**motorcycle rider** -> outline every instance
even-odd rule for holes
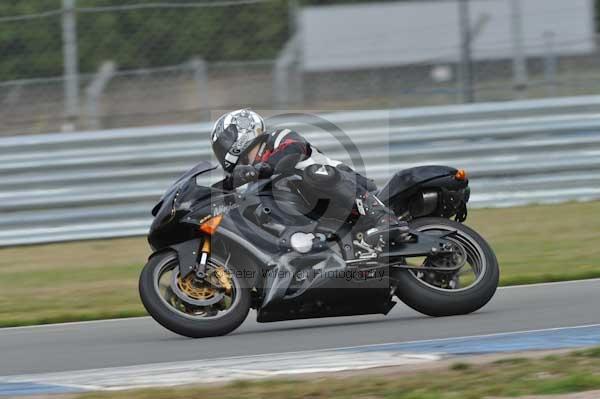
[[[352,197],[353,208],[349,211],[357,219],[354,231],[362,232],[366,242],[371,245],[375,245],[390,232],[391,239],[397,242],[405,240],[408,236],[408,223],[398,220],[393,211],[389,209],[372,193],[376,187],[372,182],[342,163],[328,158],[296,132],[289,129],[276,129],[268,134],[264,119],[257,113],[248,109],[241,109],[224,114],[216,121],[211,134],[212,147],[215,155],[225,171],[226,175],[221,187],[228,190],[249,182],[269,177],[274,173],[290,174],[299,173],[314,189],[340,193],[344,196]],[[335,181],[335,187],[331,186],[331,181]]]

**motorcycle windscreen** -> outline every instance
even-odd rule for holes
[[[165,200],[169,198],[171,201],[166,201],[170,205],[172,200],[173,194],[189,181],[195,178],[200,175],[217,169],[217,165],[212,164],[207,161],[202,161],[179,177],[174,183],[169,186],[156,205],[152,209],[152,216],[156,216],[164,204]]]
[[[191,169],[186,172],[177,179],[167,190],[163,198],[167,196],[174,191],[175,191],[190,180],[193,179],[202,174],[217,169],[217,165],[212,164],[207,161],[202,161]]]
[[[207,161],[202,161],[186,172],[182,175],[167,189],[158,202],[152,210],[152,215],[156,216],[164,204],[166,199],[172,197],[175,192],[192,179],[194,179],[198,176],[216,169],[217,165],[212,164]],[[166,201],[170,203],[172,201]]]

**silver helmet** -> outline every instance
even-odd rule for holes
[[[265,132],[265,123],[263,118],[255,112],[249,109],[240,109],[221,116],[216,122],[213,128],[211,136],[212,147],[215,154],[225,171],[231,172],[245,152],[251,148],[253,143]]]

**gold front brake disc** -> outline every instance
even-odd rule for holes
[[[209,300],[216,296],[218,292],[215,286],[219,286],[223,288],[227,294],[230,294],[232,287],[232,281],[231,277],[223,267],[219,267],[211,270],[206,277],[207,281],[197,280],[192,272],[185,278],[178,277],[177,283],[182,292],[183,292],[191,298],[197,300]]]
[[[177,283],[182,292],[183,292],[191,298],[197,300],[207,300],[213,298],[217,293],[215,289],[208,284],[202,282],[198,282],[193,274],[189,274],[186,278],[183,279],[179,276]]]

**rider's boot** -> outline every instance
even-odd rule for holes
[[[368,245],[377,246],[382,242],[387,243],[391,241],[397,243],[406,242],[410,240],[409,227],[407,222],[399,220],[393,212],[388,208],[374,195],[368,192],[358,197],[356,203],[357,210],[360,215],[354,230],[363,233],[364,240]]]

